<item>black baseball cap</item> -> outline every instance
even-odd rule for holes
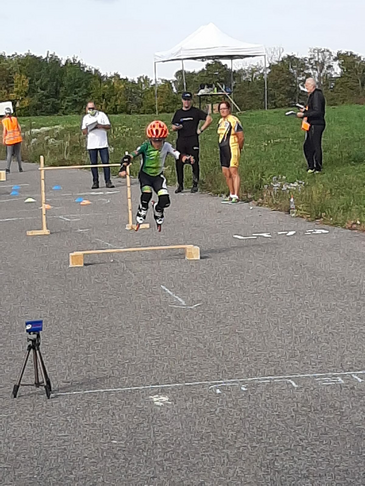
[[[193,98],[193,96],[191,92],[183,92],[182,95],[182,99],[185,100],[192,100]]]

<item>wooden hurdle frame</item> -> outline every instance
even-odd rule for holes
[[[0,181],[2,182],[7,180],[6,177],[6,171],[1,170],[0,173]]]
[[[40,166],[38,170],[40,171],[41,204],[42,230],[31,230],[27,231],[27,236],[34,236],[49,235],[51,231],[47,228],[46,209],[46,200],[45,177],[45,171],[52,170],[86,169],[93,168],[120,167],[120,164],[103,164],[87,165],[65,166],[53,166],[45,167],[44,162],[44,156],[40,156]],[[137,225],[133,225],[131,191],[131,187],[129,167],[128,166],[126,171],[127,185],[128,216],[128,224],[126,225],[126,229],[131,230],[135,230]],[[150,227],[149,223],[140,224],[140,229],[146,229]],[[6,175],[5,171],[0,171],[0,182],[1,180],[1,173],[4,172],[6,181]]]
[[[100,254],[121,253],[145,251],[167,250],[184,249],[185,251],[185,258],[188,260],[200,260],[200,249],[198,246],[190,245],[170,245],[172,246],[149,247],[140,247],[132,248],[116,249],[94,250],[79,251],[75,252],[69,254],[69,267],[84,267],[84,256],[87,255]]]

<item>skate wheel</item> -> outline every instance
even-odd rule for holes
[[[138,231],[140,227],[140,224],[137,224],[135,228],[135,231]]]
[[[161,225],[157,225],[157,228],[158,232],[161,232]]]

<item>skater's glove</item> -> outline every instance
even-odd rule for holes
[[[131,164],[132,160],[132,156],[127,154],[121,159],[121,169],[125,168]]]

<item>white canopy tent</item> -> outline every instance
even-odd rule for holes
[[[265,109],[267,109],[267,84],[266,61],[266,55],[265,48],[261,45],[244,43],[229,36],[222,32],[212,23],[201,27],[196,31],[174,47],[167,51],[155,53],[154,58],[155,91],[156,105],[156,114],[158,114],[157,91],[157,64],[162,63],[176,61],[181,61],[184,75],[184,61],[189,60],[205,61],[210,60],[231,60],[231,68],[233,71],[233,60],[256,57],[264,57],[265,95]],[[184,76],[184,88],[186,89],[185,82]]]

